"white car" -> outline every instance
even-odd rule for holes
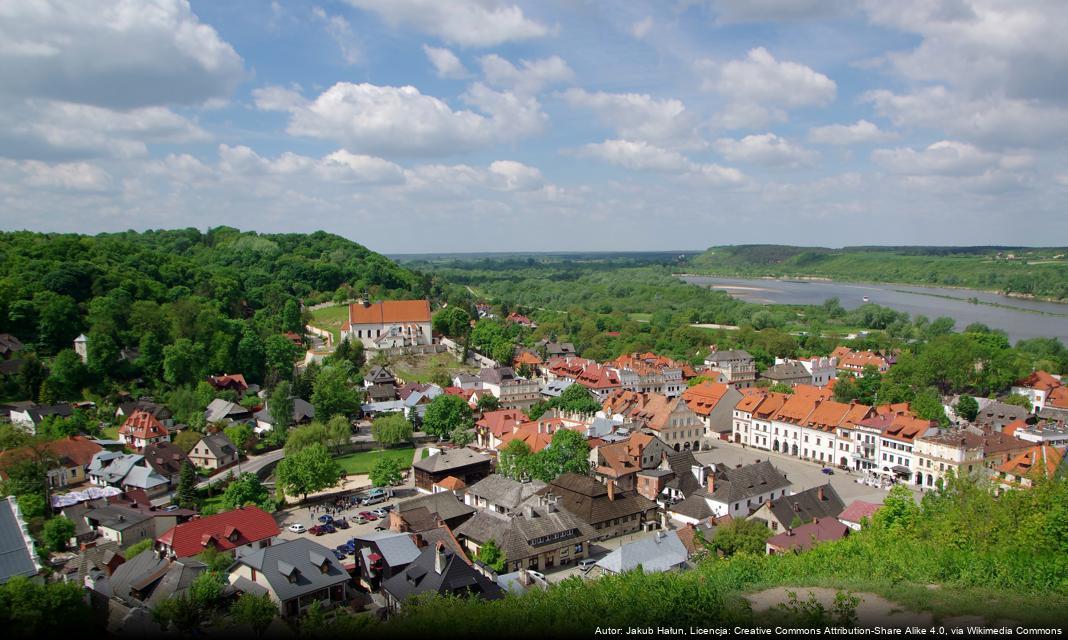
[[[545,575],[537,571],[527,569],[527,572],[532,576],[542,581],[547,581]]]
[[[378,508],[371,511],[371,513],[379,518],[387,518],[389,515],[389,510],[382,508]]]
[[[295,533],[305,533],[307,530],[303,524],[298,523],[294,523],[287,527],[288,531]]]

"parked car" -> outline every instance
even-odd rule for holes
[[[321,524],[313,527],[308,531],[316,536],[319,536],[330,533],[335,533],[336,529],[333,525],[329,524]]]
[[[834,471],[831,467],[826,467],[822,469],[822,473],[828,475],[834,475]]]
[[[172,512],[181,508],[177,505],[169,505],[163,510],[166,512]]]
[[[545,575],[537,571],[531,570],[528,569],[527,572],[532,576],[540,580],[545,581],[546,581],[546,579]]]
[[[369,521],[374,521],[378,520],[378,516],[371,512],[367,511],[359,512],[359,516]]]
[[[384,518],[388,517],[389,510],[382,508],[378,508],[371,511],[371,513],[379,518]]]
[[[344,560],[346,558],[346,554],[336,549],[333,549],[332,552],[336,559],[340,560]]]
[[[347,544],[343,545],[339,545],[334,549],[344,555],[351,555],[354,549]]]
[[[307,530],[303,524],[299,523],[294,523],[287,527],[288,531],[295,533],[305,533]]]
[[[597,560],[588,558],[582,560],[578,563],[578,567],[582,572],[587,572],[595,566],[596,566]]]
[[[365,506],[382,503],[388,500],[384,493],[374,495],[369,495],[362,499],[361,504]]]
[[[325,514],[318,517],[318,522],[325,524],[329,524],[333,522],[333,518],[330,514]]]
[[[334,519],[332,523],[336,528],[341,529],[348,529],[351,527],[345,517],[339,517]]]
[[[358,515],[352,518],[352,522],[357,525],[367,524],[369,521],[361,516]]]

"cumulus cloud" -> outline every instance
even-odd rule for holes
[[[702,88],[720,93],[731,100],[744,103],[778,105],[792,108],[806,106],[823,106],[834,100],[837,88],[836,83],[828,77],[803,64],[789,61],[779,61],[762,46],[750,50],[745,59],[729,61],[721,64],[707,59],[698,61],[697,68],[704,76]]]
[[[488,172],[497,188],[507,191],[529,191],[542,187],[545,181],[539,169],[516,161],[508,160],[499,160],[491,163],[488,168]]]
[[[536,99],[493,90],[480,83],[473,84],[462,98],[478,110],[454,110],[438,98],[420,93],[414,86],[396,87],[341,82],[328,89],[313,100],[305,100],[291,90],[274,87],[253,91],[257,106],[262,110],[290,112],[287,132],[293,135],[332,140],[357,151],[386,155],[441,155],[482,148],[501,142],[513,141],[540,132],[547,119]]]
[[[1009,154],[1003,155],[983,150],[973,145],[956,141],[943,140],[933,143],[920,151],[907,147],[891,149],[878,149],[872,152],[872,160],[887,170],[895,174],[922,176],[927,175],[960,176],[981,174],[992,169],[1016,170],[1026,168],[1032,164],[1033,159],[1028,154]]]
[[[598,143],[590,143],[576,150],[574,154],[584,157],[591,157],[610,164],[633,170],[678,172],[687,170],[691,164],[689,160],[679,152],[661,148],[644,141],[613,139]]]
[[[896,138],[896,133],[882,130],[876,125],[866,120],[862,119],[851,125],[836,124],[811,128],[808,133],[808,140],[813,143],[835,145],[845,145],[884,142]]]
[[[48,191],[73,192],[104,192],[112,187],[112,177],[103,169],[91,163],[83,162],[49,163],[35,160],[17,161],[0,159],[0,173],[18,177],[21,182],[30,187]]]
[[[729,160],[771,167],[797,168],[810,165],[816,160],[818,154],[800,147],[772,133],[745,136],[740,139],[722,138],[715,141],[715,149]]]
[[[569,105],[593,111],[602,123],[612,128],[624,139],[646,141],[662,146],[680,148],[701,148],[707,145],[698,131],[698,118],[696,114],[687,110],[682,101],[675,99],[656,99],[647,94],[591,92],[576,87],[563,93],[562,97]]]
[[[496,0],[456,0],[447,3],[436,0],[345,0],[352,6],[375,13],[391,26],[401,26],[439,37],[446,41],[460,46],[487,47],[546,36],[551,31],[544,24],[528,18],[519,6]]]
[[[555,55],[548,58],[536,60],[521,60],[518,67],[495,53],[480,57],[479,61],[485,81],[492,86],[509,88],[521,93],[528,94],[538,93],[545,86],[569,83],[574,79],[574,73],[563,59]]]
[[[212,27],[199,22],[186,0],[155,0],[151,2],[97,2],[93,0],[6,0],[0,7],[0,85],[7,97],[35,97],[120,109],[177,104],[201,104],[210,100],[227,98],[245,75],[243,59]]]
[[[423,50],[429,60],[435,69],[436,75],[442,78],[463,78],[467,76],[468,72],[458,57],[450,50],[446,48],[438,48],[423,44]]]

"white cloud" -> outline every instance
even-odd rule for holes
[[[836,145],[845,145],[883,142],[897,138],[895,133],[882,130],[876,125],[866,120],[862,119],[851,125],[838,124],[816,127],[809,130],[808,135],[808,140],[814,143]]]
[[[574,87],[561,95],[569,105],[592,110],[603,124],[614,129],[622,139],[647,141],[661,146],[680,148],[703,148],[706,144],[698,130],[698,117],[692,112],[688,111],[683,103],[676,99],[656,99],[647,94],[590,92]]]
[[[320,7],[314,7],[312,11],[314,16],[324,22],[324,28],[327,33],[335,42],[338,46],[346,63],[352,65],[362,62],[363,54],[354,34],[350,22],[342,15],[330,15]]]
[[[242,58],[210,26],[200,23],[186,0],[155,0],[151,2],[98,2],[94,0],[5,0],[0,6],[0,83],[6,97],[43,98],[121,109],[172,104],[201,104],[213,99],[227,98],[245,75]]]
[[[24,175],[25,182],[31,186],[52,190],[97,192],[106,190],[110,188],[112,180],[111,176],[103,169],[93,164],[82,162],[49,164],[41,161],[30,160],[8,165],[18,167]]]
[[[827,105],[835,99],[837,86],[833,80],[805,65],[789,61],[779,61],[763,47],[751,49],[744,60],[734,60],[722,63],[706,59],[697,62],[697,69],[704,77],[702,88],[718,92],[733,102],[750,105],[772,105],[790,108]]]
[[[462,99],[479,110],[454,110],[438,98],[423,94],[412,86],[396,87],[341,82],[328,89],[313,100],[297,99],[292,91],[274,88],[254,92],[257,106],[265,110],[281,110],[291,113],[287,129],[290,134],[337,141],[356,151],[387,155],[441,155],[482,148],[501,142],[509,142],[540,132],[547,119],[535,98],[517,96],[508,92],[497,92],[479,83],[472,85]]]
[[[314,177],[325,182],[357,184],[382,184],[399,183],[403,181],[403,168],[382,158],[351,153],[345,150],[338,150],[319,159],[287,152],[272,160],[260,156],[247,146],[240,145],[232,147],[224,144],[219,146],[219,169],[226,175],[252,176],[269,175],[300,177]]]
[[[548,58],[536,60],[520,60],[520,67],[516,66],[507,60],[495,54],[490,54],[480,58],[479,62],[486,82],[493,86],[509,88],[524,94],[538,93],[545,86],[569,83],[574,79],[574,73],[563,59],[555,55]]]
[[[933,129],[943,133],[988,145],[1012,148],[1061,146],[1068,142],[1068,108],[1036,101],[1028,101],[994,96],[967,98],[942,86],[934,86],[903,94],[897,94],[887,90],[870,91],[862,96],[862,100],[872,103],[877,113],[886,117],[899,127]]]
[[[147,143],[184,143],[207,140],[211,137],[199,126],[163,107],[147,107],[121,111],[87,105],[48,100],[28,100],[0,108],[0,155],[11,157],[47,159],[66,159],[103,156],[124,157],[144,156],[148,153]]]
[[[877,149],[872,152],[872,160],[890,172],[902,175],[924,176],[928,175],[949,176],[962,176],[982,174],[992,169],[1018,170],[1030,166],[1032,159],[1025,154],[1001,155],[983,150],[970,144],[953,141],[944,140],[933,143],[924,149],[918,151],[908,147],[891,149]]]
[[[815,152],[804,149],[772,133],[749,135],[741,139],[722,138],[715,141],[715,149],[729,160],[766,166],[796,168],[813,164],[818,156]]]
[[[488,168],[488,172],[498,183],[498,188],[508,191],[529,191],[541,187],[545,182],[540,170],[517,161],[505,160],[499,160],[491,163]]]
[[[467,76],[468,72],[458,57],[450,50],[446,48],[438,48],[423,44],[423,50],[424,52],[435,69],[437,76],[443,78],[463,78]]]
[[[437,36],[448,42],[461,46],[484,47],[496,46],[504,43],[542,37],[551,31],[544,25],[526,17],[519,6],[495,0],[455,0],[446,3],[439,0],[345,0],[353,6],[376,13],[389,25],[406,27]]]
[[[905,0],[889,3],[876,0],[865,0],[864,5],[873,22],[921,35],[923,40],[911,51],[887,53],[888,60],[899,73],[913,80],[944,82],[973,96],[1002,95],[1009,99],[1068,101],[1068,87],[1062,79],[1068,75],[1068,41],[1063,37],[1064,25],[1068,23],[1068,3],[1043,0],[958,0],[951,2],[932,2],[928,0]]]
[[[692,163],[683,155],[675,151],[661,148],[644,141],[613,139],[598,143],[590,143],[576,150],[575,155],[594,158],[610,164],[633,170],[648,171],[681,172],[689,169]]]
[[[651,30],[654,25],[654,22],[651,16],[647,16],[647,17],[639,21],[633,23],[630,28],[630,32],[633,37],[641,41]]]

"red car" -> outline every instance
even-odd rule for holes
[[[368,521],[375,521],[378,519],[375,515],[368,511],[358,513],[360,514],[358,515]]]

